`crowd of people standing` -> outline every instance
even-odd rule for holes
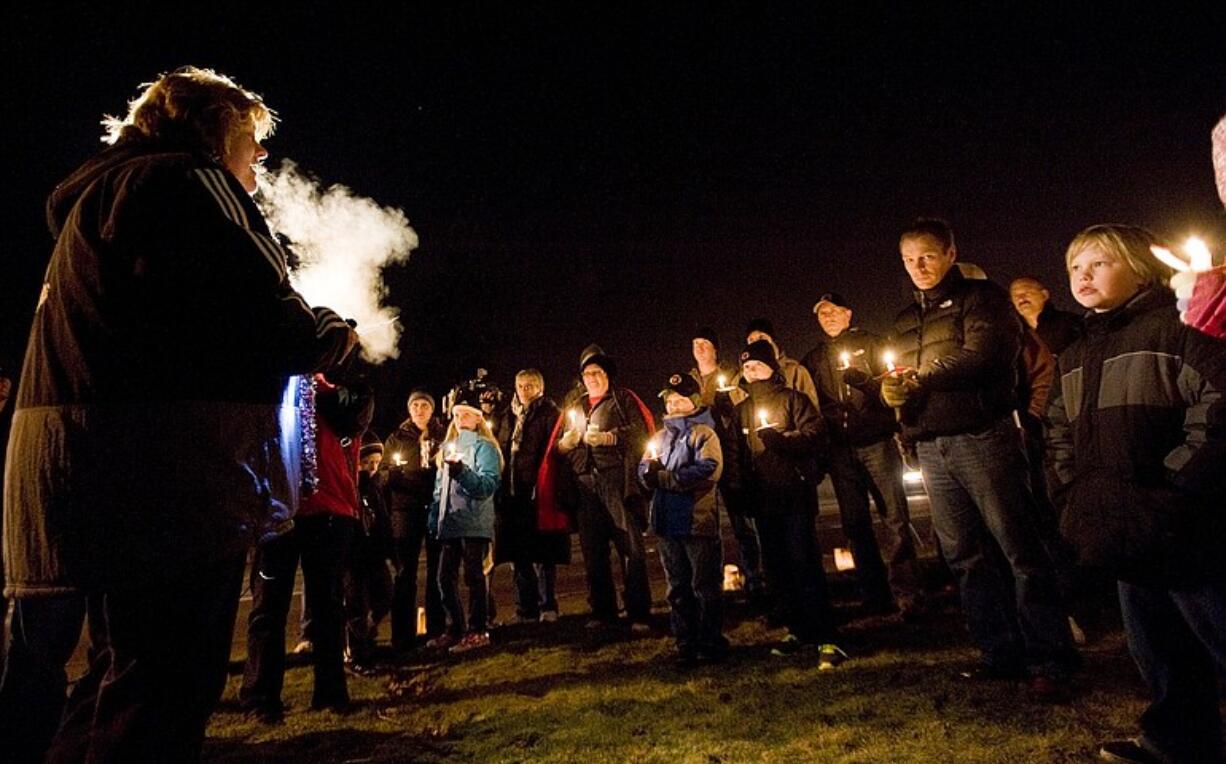
[[[369,429],[374,399],[353,364],[357,333],[331,309],[309,306],[288,282],[289,258],[250,198],[274,117],[259,97],[211,71],[186,68],[161,77],[107,127],[110,146],[58,187],[49,204],[55,246],[15,398],[4,489],[5,595],[15,599],[0,694],[3,749],[26,761],[191,761],[199,758],[206,722],[222,690],[240,585],[250,552],[251,607],[240,704],[262,723],[281,720],[287,620],[299,565],[314,669],[313,708],[348,708],[346,670],[369,669],[380,621],[390,615],[392,648],[463,653],[492,648],[490,574],[496,563],[511,562],[517,621],[557,620],[556,566],[570,561],[570,534],[578,533],[592,630],[645,635],[653,630],[647,536],[657,537],[679,667],[730,660],[722,608],[723,525],[730,524],[748,593],[763,605],[763,618],[786,629],[772,652],[782,658],[812,649],[822,670],[846,661],[817,540],[818,484],[830,475],[866,609],[916,621],[928,614],[902,479],[905,458],[922,471],[942,560],[952,572],[979,661],[960,672],[968,680],[1023,682],[1040,701],[1064,695],[1080,664],[1068,613],[1080,565],[1114,575],[1130,649],[1153,694],[1136,739],[1104,742],[1101,755],[1119,761],[1213,761],[1222,747],[1215,668],[1226,668],[1226,566],[1220,553],[1226,455],[1226,341],[1183,323],[1152,233],[1131,225],[1098,225],[1079,233],[1065,253],[1071,292],[1085,316],[1055,313],[1044,285],[1020,278],[1006,291],[960,260],[952,229],[940,220],[919,219],[899,234],[899,255],[915,290],[885,340],[855,326],[852,301],[826,290],[813,307],[823,340],[799,362],[780,350],[771,321],[755,317],[723,364],[719,337],[704,327],[689,338],[693,365],[659,377],[663,417],[621,382],[616,360],[597,344],[579,353],[578,384],[555,406],[538,371],[525,367],[508,397],[480,380],[453,388],[441,404],[425,389],[408,395],[408,418],[382,443]],[[91,667],[66,700],[64,668],[88,613]],[[424,591],[424,646],[419,640],[417,597]],[[878,537],[869,498],[886,521]],[[10,386],[0,383],[0,413],[7,407]]]

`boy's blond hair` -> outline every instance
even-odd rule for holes
[[[123,140],[141,137],[181,144],[190,149],[202,150],[219,160],[228,156],[236,138],[246,129],[251,128],[258,143],[273,134],[277,117],[274,111],[266,106],[259,95],[243,88],[227,77],[211,70],[187,66],[161,76],[154,82],[144,84],[140,93],[130,102],[126,117],[105,116],[103,142],[113,144]]]
[[[1157,283],[1167,287],[1174,271],[1157,259],[1150,250],[1151,245],[1160,245],[1160,241],[1147,229],[1137,226],[1121,224],[1100,224],[1084,229],[1070,243],[1066,252],[1066,268],[1071,270],[1073,260],[1086,249],[1096,246],[1106,254],[1126,263],[1142,281],[1143,287]]]

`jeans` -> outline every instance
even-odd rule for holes
[[[987,663],[1004,671],[1028,666],[1040,673],[1064,672],[1077,661],[1057,581],[1055,565],[1042,541],[1020,436],[1011,418],[1003,418],[983,432],[939,437],[916,444],[931,504],[932,522],[947,562],[958,578],[968,629]]]
[[[1130,651],[1151,692],[1151,703],[1141,717],[1142,742],[1179,762],[1219,762],[1221,738],[1217,672],[1226,670],[1226,586],[1214,583],[1175,591],[1119,582],[1118,587],[1122,613]]]
[[[667,580],[667,598],[670,605],[670,623],[679,651],[720,650],[725,644],[722,634],[722,552],[720,538],[691,536],[676,538],[663,536],[658,539],[660,556]]]
[[[618,612],[616,593],[613,583],[609,547],[611,542],[619,557],[623,574],[625,607],[630,621],[645,622],[650,618],[651,598],[647,573],[643,518],[622,507],[620,474],[609,480],[585,476],[579,481],[580,505],[577,517],[581,548],[583,553],[592,618],[608,622],[616,620]],[[614,521],[615,511],[624,515],[626,528],[619,528]]]
[[[830,474],[840,511],[842,528],[851,548],[857,575],[864,599],[869,602],[886,603],[895,598],[901,601],[913,599],[918,593],[915,550],[905,490],[902,480],[904,468],[900,453],[892,437],[875,443],[857,447],[842,445],[833,448]],[[869,503],[870,494],[883,517],[887,536],[884,561],[877,539]]]
[[[199,760],[207,721],[224,688],[245,559],[243,555],[235,555],[183,576],[151,575],[148,588],[130,591],[89,592],[86,597],[91,648],[91,666],[69,697],[64,717],[48,752],[47,762],[186,762]]]
[[[438,576],[442,605],[449,622],[447,631],[457,638],[467,632],[483,633],[488,630],[488,608],[489,592],[485,564],[491,544],[490,539],[478,538],[459,538],[442,540]],[[467,621],[459,593],[459,576],[462,565],[464,580],[469,592],[469,609]]]
[[[792,634],[807,643],[834,642],[836,633],[831,605],[828,596],[821,555],[815,536],[816,507],[809,511],[761,513],[757,519],[769,592],[774,600],[773,609],[780,614]]]
[[[344,562],[357,520],[329,515],[297,517],[292,531],[262,545],[256,551],[250,580],[253,597],[247,632],[247,659],[239,695],[241,705],[247,709],[280,710],[285,667],[286,621],[292,598],[296,570],[301,559],[306,604],[311,613],[312,658],[314,666],[313,707],[336,707],[349,702],[343,663],[345,621],[342,578]]]
[[[537,619],[542,611],[558,611],[556,597],[556,565],[552,563],[534,563],[530,561],[517,561],[513,563],[514,577],[514,591],[517,615],[524,619]]]
[[[429,537],[427,530],[427,520],[424,512],[393,512],[392,517],[394,542],[400,567],[395,577],[391,611],[392,643],[398,648],[410,647],[416,643],[419,564],[423,547],[426,559],[424,589],[424,605],[426,613],[426,636],[433,637],[443,633],[446,624],[437,577],[440,546],[438,541]]]
[[[67,679],[65,668],[80,639],[86,615],[86,598],[82,595],[57,595],[15,600],[11,625],[11,640],[0,685],[0,751],[4,751],[7,760],[16,764],[42,761],[63,714],[66,699]]]

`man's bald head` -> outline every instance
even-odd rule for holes
[[[1036,325],[1039,316],[1050,297],[1050,293],[1042,283],[1033,277],[1023,277],[1014,280],[1010,285],[1010,296],[1016,310],[1032,327]]]

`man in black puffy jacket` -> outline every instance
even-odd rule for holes
[[[899,410],[904,436],[916,446],[931,504],[933,524],[947,562],[959,579],[964,610],[972,637],[982,652],[981,664],[963,674],[974,677],[1027,678],[1038,696],[1049,696],[1055,684],[1065,678],[1077,660],[1056,581],[1054,564],[1041,541],[1035,519],[1036,510],[1019,432],[1014,422],[1017,359],[1023,330],[1004,290],[987,280],[967,280],[954,264],[957,255],[951,230],[943,221],[919,220],[900,235],[902,260],[916,288],[915,301],[897,316],[893,344],[901,366],[882,380],[882,399]]]

